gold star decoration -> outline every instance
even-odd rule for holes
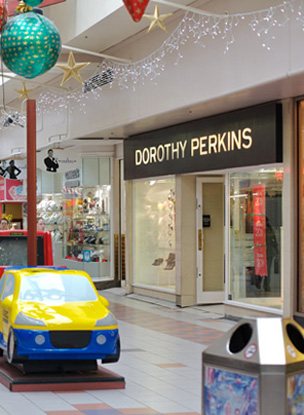
[[[22,89],[20,90],[16,89],[14,90],[20,94],[18,98],[18,100],[21,100],[22,98],[29,99],[28,93],[29,93],[34,90],[32,89],[26,89],[26,86],[24,81],[22,84]]]
[[[70,51],[68,60],[66,64],[56,64],[56,68],[57,67],[61,69],[65,72],[62,80],[60,86],[61,86],[71,78],[75,79],[82,84],[84,83],[79,73],[78,72],[82,69],[90,64],[90,62],[78,63],[75,62],[75,58],[74,57],[73,52]]]
[[[167,32],[166,26],[164,25],[163,20],[164,20],[172,15],[172,13],[161,15],[159,13],[158,5],[155,5],[154,15],[148,15],[144,14],[143,17],[144,17],[151,21],[151,23],[148,30],[148,34],[154,27],[159,26],[163,31]]]

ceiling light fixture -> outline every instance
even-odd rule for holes
[[[1,111],[4,117],[3,120],[3,127],[6,128],[13,125],[18,125],[23,128],[24,128],[24,126],[20,121],[18,112],[16,112],[10,115],[4,110]]]

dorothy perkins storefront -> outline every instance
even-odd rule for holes
[[[253,308],[264,309],[275,312],[282,309],[283,297],[281,275],[283,225],[282,220],[283,161],[282,144],[282,109],[280,104],[272,103],[190,122],[132,137],[126,140],[124,149],[125,171],[129,198],[128,223],[128,279],[129,289],[137,293],[170,300],[182,306],[222,302],[245,305]]]

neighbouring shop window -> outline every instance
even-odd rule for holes
[[[282,217],[283,168],[265,168],[245,173],[230,174],[230,273],[229,300],[240,301],[255,305],[281,309],[282,305],[281,258],[281,245],[283,232]]]
[[[304,101],[299,102],[299,117],[298,115],[299,124],[298,128],[299,134],[299,164],[298,162],[299,170],[299,185],[298,189],[299,205],[299,224],[298,228],[299,236],[298,234],[299,246],[299,267],[298,265],[299,273],[298,296],[298,311],[304,313]]]
[[[175,290],[175,185],[175,179],[162,179],[160,180],[139,181],[134,183],[134,252],[135,256],[134,281],[135,283]]]

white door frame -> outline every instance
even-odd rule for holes
[[[196,300],[197,304],[218,303],[223,303],[225,298],[225,291],[211,291],[207,293],[204,293],[203,288],[203,256],[200,247],[202,247],[202,241],[203,231],[202,222],[203,210],[203,206],[202,183],[223,183],[226,188],[225,176],[222,177],[198,177],[196,180],[196,197],[197,201],[196,212],[196,264],[197,268],[196,289]],[[223,237],[225,240],[225,251],[226,249],[226,229],[225,231]],[[225,229],[227,223],[226,212],[224,212],[225,218]],[[224,194],[225,201],[224,210],[226,210],[226,198]],[[226,264],[224,264],[225,270],[226,273]]]

